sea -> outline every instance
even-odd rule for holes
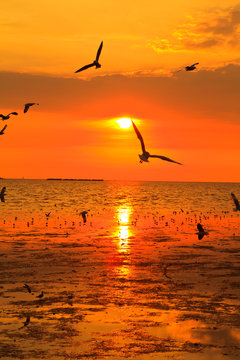
[[[0,179],[0,186],[6,186],[7,190],[6,202],[2,204],[2,214],[15,214],[15,212],[26,213],[32,213],[42,211],[49,211],[55,207],[64,211],[73,212],[77,209],[83,211],[89,208],[94,212],[106,208],[114,210],[119,206],[124,205],[131,207],[135,211],[160,211],[163,213],[170,213],[182,209],[186,211],[199,211],[204,212],[213,210],[217,211],[232,211],[233,207],[231,196],[231,191],[240,196],[240,183],[225,183],[179,182],[119,181],[94,181],[50,180]]]
[[[231,193],[240,199],[240,183],[112,181],[37,180],[17,179],[0,179],[0,187],[6,186],[5,202],[0,203],[0,359],[49,359],[53,360],[98,359],[118,360],[129,359],[145,360],[170,359],[177,360],[240,359],[240,211],[235,211]],[[203,228],[205,233],[199,236],[199,223]]]

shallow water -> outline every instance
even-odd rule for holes
[[[140,359],[238,359],[240,354],[240,301],[239,297],[240,263],[240,246],[239,213],[234,212],[230,193],[234,192],[240,199],[240,184],[220,183],[107,182],[85,182],[30,180],[0,180],[0,185],[7,188],[6,203],[1,203],[0,228],[0,292],[1,296],[0,321],[0,358],[9,359]],[[199,240],[196,226],[199,221],[209,233]],[[90,209],[85,226],[79,211]],[[31,294],[23,285],[28,284],[32,290]],[[44,295],[40,300],[37,296],[43,291]],[[44,215],[50,212],[49,219]],[[24,326],[28,317],[30,322]]]

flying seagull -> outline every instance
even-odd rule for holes
[[[143,139],[141,134],[137,128],[133,120],[131,120],[136,134],[138,138],[140,141],[142,149],[143,154],[139,155],[140,161],[140,163],[145,162],[149,162],[148,159],[149,157],[154,158],[159,158],[166,161],[172,162],[177,164],[182,165],[182,164],[164,156],[156,155],[150,155],[150,153],[145,150],[145,147]]]
[[[80,72],[89,68],[95,66],[96,69],[101,67],[101,64],[99,63],[99,59],[102,49],[103,45],[103,41],[102,41],[99,47],[97,52],[96,59],[91,63],[82,67],[76,71],[74,72],[76,73]]]
[[[200,240],[205,236],[203,235],[208,235],[208,232],[205,231],[200,223],[197,224],[198,234],[197,232],[198,236],[198,239]]]
[[[234,193],[231,193],[232,198],[236,207],[236,208],[232,210],[236,211],[240,211],[240,206],[239,202]]]
[[[84,225],[85,224],[87,220],[86,216],[87,214],[90,210],[88,210],[86,211],[80,212],[79,215],[82,215],[83,221]]]
[[[199,63],[195,63],[189,66],[186,66],[185,69],[187,71],[192,71],[196,69],[196,65],[200,64]]]
[[[5,130],[7,127],[7,125],[5,125],[0,132],[0,135],[3,135]]]
[[[1,190],[0,195],[1,202],[5,202],[5,197],[6,193],[5,195],[6,189],[5,185]]]
[[[22,112],[26,113],[29,109],[29,107],[35,105],[39,105],[39,103],[26,103],[24,106],[24,111]]]
[[[18,115],[18,113],[16,112],[12,112],[7,115],[0,114],[0,118],[1,117],[3,121],[6,120],[8,120],[9,119],[11,114],[14,115]]]

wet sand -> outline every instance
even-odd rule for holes
[[[157,213],[131,213],[124,205],[116,215],[104,209],[100,214],[89,215],[85,226],[78,214],[63,214],[52,213],[47,221],[44,214],[35,214],[7,218],[0,221],[0,292],[1,296],[0,325],[0,359],[65,359],[107,359],[111,360],[132,359],[144,360],[171,359],[177,360],[238,359],[240,354],[240,234],[238,213],[185,214],[180,212],[163,216]],[[196,226],[199,217],[210,234],[198,241]],[[28,293],[24,283],[30,286],[32,293]],[[37,297],[43,290],[44,294],[42,298]]]

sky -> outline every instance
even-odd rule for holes
[[[0,68],[0,113],[5,114],[16,110],[19,114],[1,123],[2,127],[7,124],[5,134],[0,137],[2,155],[0,177],[13,178],[46,178],[50,177],[73,178],[93,178],[129,180],[190,181],[240,181],[240,40],[240,1],[225,0],[193,2],[189,0],[174,0],[170,2],[150,0],[115,1],[50,0],[41,2],[10,0],[0,4],[1,63]],[[141,152],[140,144],[132,127],[126,129],[120,128],[116,120],[123,117],[133,118],[143,136],[147,150],[151,153],[169,157],[184,164],[181,166],[156,159],[140,164],[138,156]],[[76,74],[76,70],[94,60],[100,41],[103,41],[103,49],[99,60],[102,65],[100,69],[91,68]],[[40,105],[33,107],[26,113],[22,113],[25,102],[36,102]],[[191,72],[185,72],[184,67],[199,61],[197,69]]]

